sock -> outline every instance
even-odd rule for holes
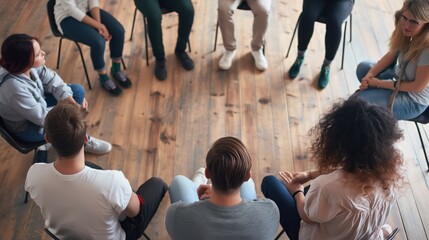
[[[333,60],[330,60],[324,59],[323,64],[322,66],[327,67],[329,67],[332,61]]]
[[[109,78],[107,74],[99,74],[100,82],[102,84],[104,84]]]
[[[121,63],[119,62],[114,62],[112,61],[111,73],[114,74],[115,74],[120,71]]]

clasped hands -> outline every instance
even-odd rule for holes
[[[365,90],[369,87],[377,87],[379,83],[380,80],[377,78],[373,76],[368,75],[363,78],[359,87],[360,90]]]

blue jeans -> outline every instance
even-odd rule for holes
[[[197,192],[198,185],[188,178],[182,175],[177,175],[179,176],[174,177],[170,185],[169,190],[171,203],[176,203],[174,202],[182,201],[186,203],[191,203],[195,202],[199,200]],[[256,199],[256,195],[255,186],[253,180],[249,178],[249,181],[243,183],[240,189],[240,193],[241,197],[245,200],[252,200]]]
[[[400,91],[395,98],[393,108],[393,113],[396,119],[401,120],[413,119],[423,113],[427,107],[427,106],[417,103],[411,98],[407,92],[402,92]],[[352,97],[357,97],[365,100],[371,103],[382,106],[387,108],[390,96],[392,94],[392,90],[388,89],[378,88],[369,88],[362,91],[358,91],[353,94]],[[376,63],[365,61],[359,64],[356,71],[357,77],[360,82],[364,78],[368,72]],[[390,67],[380,72],[376,77],[381,80],[391,80],[397,77],[395,72],[394,67]]]
[[[16,138],[17,137],[22,140],[28,142],[36,142],[44,140],[44,128],[33,123],[29,122],[27,127],[22,133],[16,134]],[[77,103],[81,105],[83,102],[84,97],[85,99],[85,91],[83,87],[81,85],[77,84],[72,84],[68,85],[71,89],[73,93],[73,98]],[[45,93],[45,100],[47,104],[47,107],[51,107],[56,105],[57,101],[54,96],[50,93]]]
[[[295,200],[281,181],[276,177],[271,175],[264,178],[261,184],[261,190],[265,197],[275,202],[279,209],[280,215],[280,223],[282,227],[288,236],[292,240],[297,240],[299,235],[300,223],[301,219],[298,212]]]
[[[106,41],[104,39],[98,31],[98,30],[87,24],[78,21],[72,17],[66,17],[60,24],[65,38],[85,44],[91,48],[91,59],[95,70],[101,70],[105,68],[104,54]],[[122,59],[122,55],[124,43],[124,35],[125,31],[122,25],[110,14],[102,9],[100,9],[100,13],[101,23],[105,25],[107,29],[112,36],[112,38],[109,42],[110,48],[110,55],[112,59],[118,60]]]

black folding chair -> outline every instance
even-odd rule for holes
[[[3,119],[0,116],[0,135],[14,148],[18,151],[23,154],[26,154],[34,150],[33,162],[31,163],[33,164],[37,162],[37,148],[42,145],[46,144],[45,140],[37,142],[27,142],[20,140],[17,138],[11,133],[6,129]],[[25,196],[24,203],[27,203],[28,199],[28,192],[26,192]]]
[[[58,29],[55,20],[54,9],[56,2],[56,0],[49,0],[47,4],[47,10],[49,22],[51,29],[52,32],[55,37],[59,37],[60,39],[58,51],[57,65],[56,68],[59,69],[60,61],[60,55],[61,51],[62,41],[65,37],[67,39]],[[70,40],[75,43],[79,51],[81,59],[83,65],[86,78],[89,89],[92,89],[91,83],[89,77],[85,61],[81,48],[78,42],[76,41]],[[124,69],[126,69],[126,67],[123,58],[121,58],[121,59]]]
[[[346,19],[344,23],[343,40],[341,64],[341,69],[343,69],[344,60],[345,50],[346,35],[347,31],[348,19]],[[295,26],[287,53],[285,58],[287,58],[289,55],[292,44],[302,16],[302,12],[299,16]],[[326,16],[324,16],[323,14],[315,21],[321,23],[326,24]],[[350,22],[350,43],[352,40],[352,14],[351,12],[349,16]]]
[[[429,106],[424,112],[415,118],[414,119],[406,120],[414,122],[417,129],[422,147],[424,154],[425,158],[428,168],[427,172],[429,172],[429,162],[423,139],[421,133],[418,123],[422,124],[426,124],[429,123]]]

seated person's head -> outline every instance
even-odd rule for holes
[[[40,45],[35,38],[25,34],[12,34],[6,38],[2,44],[1,50],[1,54],[0,65],[4,68],[9,72],[13,74],[20,74],[25,72],[33,67],[37,67],[44,63],[44,52],[40,50]]]
[[[395,142],[402,138],[402,133],[398,126],[397,121],[391,113],[384,107],[371,104],[363,100],[356,98],[350,98],[349,100],[335,104],[331,111],[326,114],[320,121],[310,132],[314,140],[310,150],[320,169],[341,169],[358,177],[361,185],[370,186],[376,182],[381,182],[386,189],[399,178],[399,169],[402,163],[402,157],[399,151],[394,146]]]
[[[222,193],[229,194],[239,189],[242,184],[250,178],[250,170],[252,166],[252,159],[250,154],[244,145],[240,140],[233,137],[225,137],[217,140],[208,152],[206,159],[206,176],[211,179],[212,185],[214,189]]]
[[[44,123],[46,135],[45,137],[48,142],[52,144],[57,153],[61,157],[72,157],[81,151],[87,139],[86,132],[86,124],[84,120],[86,113],[84,110],[77,105],[68,101],[60,101],[47,115]]]

